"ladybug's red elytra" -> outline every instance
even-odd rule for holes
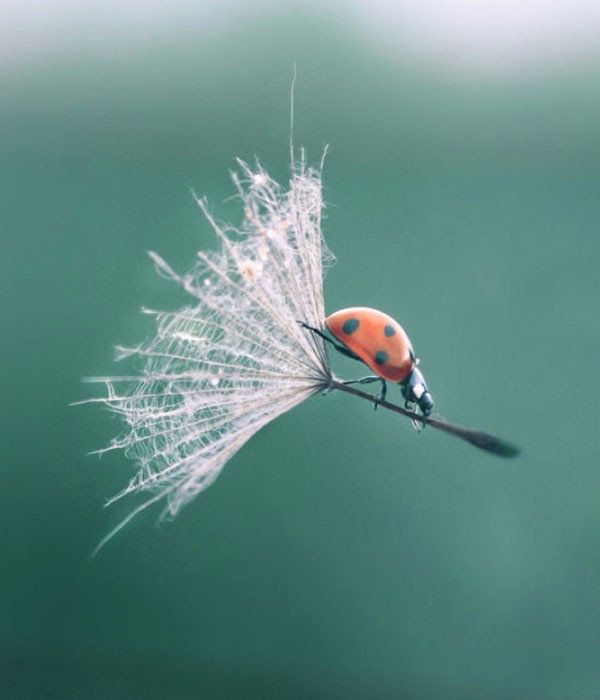
[[[325,325],[332,335],[339,340],[382,379],[397,383],[404,383],[410,374],[415,364],[415,357],[410,339],[400,324],[383,312],[365,307],[354,307],[335,312],[325,319]]]
[[[407,407],[416,404],[424,416],[429,416],[433,409],[434,403],[423,376],[417,367],[418,361],[415,356],[410,339],[400,324],[388,315],[378,310],[366,307],[352,307],[332,313],[325,320],[326,328],[342,345],[335,342],[318,329],[306,326],[310,330],[316,333],[335,347],[341,353],[364,362],[376,375],[344,383],[367,383],[380,380],[382,384],[381,390],[377,398],[383,400],[386,394],[386,380],[399,384]]]

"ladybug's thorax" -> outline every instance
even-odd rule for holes
[[[418,405],[421,411],[424,416],[429,416],[433,410],[434,406],[434,402],[428,388],[427,384],[421,371],[415,366],[401,387],[402,394],[409,405],[413,403]]]
[[[324,320],[330,332],[379,376],[392,382],[401,383],[406,381],[414,366],[414,355],[411,342],[403,328],[391,317],[380,311],[366,307],[352,307],[335,312]]]

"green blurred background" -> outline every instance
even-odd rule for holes
[[[594,6],[582,0],[539,13],[531,2],[471,7],[465,0],[391,3],[374,3],[172,5],[6,4],[1,32],[0,185],[3,274],[0,526],[0,698],[80,700],[275,698],[399,698],[476,700],[586,700],[600,697],[600,455],[596,406],[599,383],[600,74]],[[157,510],[140,515],[92,561],[92,547],[136,504],[122,502],[104,511],[101,505],[125,484],[135,467],[119,454],[85,457],[120,431],[118,421],[96,407],[68,407],[90,393],[79,377],[115,373],[111,345],[136,342],[152,332],[152,320],[138,313],[141,306],[172,309],[185,301],[179,291],[157,276],[144,251],[154,249],[182,271],[199,249],[217,246],[189,191],[206,194],[220,219],[240,217],[228,174],[236,156],[259,159],[276,179],[288,178],[289,91],[294,60],[298,68],[295,139],[317,163],[326,142],[332,146],[325,165],[326,239],[339,260],[326,277],[326,311],[352,305],[378,306],[398,319],[411,334],[440,412],[450,420],[496,432],[522,446],[522,458],[506,463],[430,429],[418,437],[407,421],[348,396],[316,397],[268,426],[237,455],[216,483],[172,522],[156,528]],[[335,356],[336,372],[358,377],[359,366]]]

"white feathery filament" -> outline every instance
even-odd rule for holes
[[[209,212],[205,199],[197,200],[221,242],[219,252],[199,252],[194,267],[184,275],[177,274],[157,253],[150,253],[159,273],[181,285],[190,296],[190,304],[174,312],[155,312],[156,336],[134,348],[118,348],[119,359],[133,358],[141,369],[138,376],[95,377],[90,380],[106,385],[106,396],[88,401],[103,403],[122,417],[127,430],[99,453],[121,448],[139,467],[128,486],[109,502],[133,492],[145,492],[151,495],[132,515],[156,500],[165,499],[165,514],[172,515],[214,481],[230,458],[263,426],[330,384],[331,374],[323,342],[299,325],[300,321],[321,329],[324,316],[323,287],[323,263],[331,259],[321,233],[322,194],[320,170],[306,167],[303,153],[299,164],[293,171],[288,190],[278,186],[258,164],[254,170],[239,160],[240,173],[232,176],[244,209],[240,227],[220,226]],[[100,546],[131,518],[126,519],[101,542]]]

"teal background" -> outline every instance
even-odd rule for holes
[[[85,46],[4,70],[0,119],[2,354],[0,529],[0,696],[9,699],[363,698],[585,700],[600,697],[600,480],[597,405],[600,332],[598,305],[600,106],[597,63],[510,76],[469,78],[391,59],[340,18],[307,12],[246,17],[198,40],[193,25],[172,36],[101,54]],[[189,191],[206,194],[220,219],[239,217],[228,173],[236,157],[258,157],[276,180],[288,177],[289,91],[294,60],[298,68],[295,138],[316,164],[326,143],[331,145],[324,172],[327,241],[339,261],[326,275],[326,309],[368,304],[391,313],[410,332],[441,414],[453,421],[490,430],[522,446],[521,458],[504,462],[430,429],[418,437],[407,421],[348,396],[316,397],[265,428],[232,460],[218,480],[173,522],[156,527],[157,510],[140,515],[92,561],[92,548],[135,504],[125,501],[103,511],[102,504],[125,484],[134,467],[120,454],[86,458],[119,431],[118,421],[96,407],[67,405],[91,394],[80,377],[115,373],[111,345],[136,342],[152,332],[152,320],[138,313],[141,305],[172,309],[185,301],[181,293],[156,275],[144,251],[155,250],[181,271],[199,249],[217,246]],[[356,377],[361,369],[341,357],[332,357],[336,373]]]

